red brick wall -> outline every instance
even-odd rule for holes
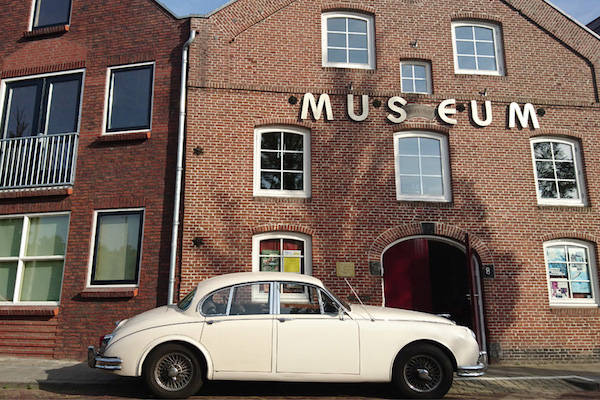
[[[45,343],[53,343],[48,350],[36,351],[36,341],[30,340],[31,334],[25,334],[18,340],[0,342],[0,354],[30,354],[63,358],[84,358],[87,344],[97,344],[99,335],[112,331],[115,321],[166,303],[174,184],[174,156],[176,152],[177,110],[179,95],[181,45],[189,35],[188,21],[175,19],[151,0],[74,1],[69,32],[27,39],[23,35],[28,28],[32,0],[17,0],[4,9],[0,17],[3,33],[0,43],[0,70],[4,76],[18,76],[69,69],[75,66],[85,68],[85,81],[83,89],[80,136],[75,183],[71,196],[31,197],[0,200],[0,215],[31,212],[70,211],[71,217],[59,314],[54,317],[10,316],[0,317],[0,337],[10,336],[28,329],[34,322],[44,334]],[[137,297],[121,299],[83,299],[80,294],[85,287],[88,271],[94,209],[145,207],[139,292]],[[154,93],[151,137],[146,140],[135,140],[120,142],[102,142],[97,139],[102,133],[107,67],[142,61],[155,61]]]
[[[421,222],[437,222],[439,235],[454,237],[463,232],[469,233],[481,256],[495,265],[496,278],[484,280],[486,321],[491,347],[497,357],[507,360],[600,359],[600,310],[559,310],[549,308],[542,242],[551,238],[583,238],[597,246],[599,165],[600,143],[596,138],[600,123],[594,75],[600,42],[540,0],[526,2],[510,1],[404,1],[394,5],[383,1],[348,1],[340,2],[240,0],[207,19],[192,20],[201,38],[192,46],[189,96],[181,296],[202,278],[227,272],[252,270],[252,236],[261,226],[282,224],[312,234],[313,274],[344,296],[349,294],[342,280],[334,274],[337,261],[355,261],[357,276],[351,280],[373,305],[382,303],[381,278],[369,275],[369,262],[381,256],[381,235],[392,235],[388,243],[413,233],[410,227]],[[311,130],[312,198],[305,201],[253,198],[253,147],[254,127],[270,122],[299,124],[300,104],[288,104],[289,96],[300,98],[307,92],[331,94],[335,121],[302,122]],[[416,122],[448,132],[453,200],[448,204],[396,201],[392,133],[414,126]],[[541,134],[572,136],[581,142],[589,204],[585,207],[538,207],[531,158],[530,137]],[[494,123],[487,128],[475,128],[469,120],[468,111],[457,114],[458,125],[451,127],[419,117],[399,126],[386,122],[388,96],[401,95],[399,62],[407,57],[431,60],[434,94],[429,96],[404,96],[409,102],[434,107],[443,99],[456,97],[461,104],[473,99],[493,101]],[[377,69],[373,71],[321,67],[321,11],[331,8],[365,9],[375,14]],[[455,18],[484,18],[502,25],[506,76],[454,75],[450,23]],[[509,101],[530,102],[547,111],[540,119],[542,130],[508,129],[505,117]],[[385,104],[380,108],[371,107],[367,122],[351,122],[345,112],[345,98],[351,83],[355,94],[367,94]],[[204,245],[192,247],[193,237],[203,237]],[[203,154],[195,156],[191,150],[201,146]],[[477,94],[487,87],[486,99]],[[417,38],[418,48],[409,46]]]

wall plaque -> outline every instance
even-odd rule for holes
[[[338,277],[354,277],[355,275],[355,263],[353,262],[336,262],[336,272]]]
[[[381,263],[378,261],[371,261],[370,260],[369,265],[370,274],[374,276],[382,276],[382,272]]]

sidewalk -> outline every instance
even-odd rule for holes
[[[569,393],[577,391],[596,391],[600,394],[600,363],[592,364],[528,365],[513,366],[509,365],[492,365],[485,376],[478,378],[456,378],[449,396],[474,395],[474,394],[489,395],[512,393]],[[118,376],[102,371],[89,368],[86,363],[75,361],[0,357],[0,386],[7,387],[45,388],[55,386],[67,386],[73,388],[81,388],[88,386],[108,388],[140,386],[139,379]]]

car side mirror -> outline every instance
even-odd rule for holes
[[[341,308],[339,308],[338,311],[338,315],[339,319],[343,321],[344,319],[344,315],[345,313],[343,309]]]

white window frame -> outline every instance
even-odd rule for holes
[[[153,116],[154,100],[154,92],[156,77],[156,64],[155,60],[150,62],[146,62],[111,66],[107,68],[107,73],[106,77],[105,90],[104,109],[102,125],[102,135],[113,135],[143,132],[150,132],[152,129]],[[148,128],[128,130],[127,129],[120,131],[107,131],[107,127],[109,110],[112,104],[112,89],[115,85],[111,85],[111,80],[113,70],[141,67],[152,66],[152,82],[150,95],[149,126]]]
[[[311,141],[309,130],[297,127],[275,125],[255,128],[254,133],[254,174],[253,195],[257,197],[282,197],[311,198]],[[282,189],[261,189],[261,134],[269,132],[282,132],[286,133],[299,134],[303,136],[303,190],[283,190],[283,179],[281,183]],[[283,150],[283,142],[281,145]]]
[[[39,213],[25,214],[3,215],[0,219],[12,219],[23,218],[19,255],[14,257],[0,257],[0,261],[5,262],[17,262],[17,270],[15,279],[15,283],[12,301],[0,301],[0,306],[59,306],[64,282],[66,251],[67,253],[70,226],[71,216],[71,212],[54,212],[52,213]],[[21,288],[23,275],[26,262],[35,261],[62,261],[63,263],[59,301],[20,301]],[[31,218],[55,216],[64,216],[68,216],[67,229],[67,236],[65,244],[65,254],[61,256],[57,255],[47,256],[26,256],[25,254]]]
[[[405,60],[400,63],[401,90],[403,93],[426,94],[432,94],[431,62],[421,61]],[[405,78],[402,74],[403,66],[410,65],[422,66],[425,67],[426,74],[425,78],[426,82],[426,92],[408,91],[404,90],[404,80]],[[412,80],[414,85],[416,79],[414,77],[414,67]]]
[[[304,275],[312,275],[312,239],[309,235],[298,233],[277,231],[275,232],[270,232],[253,235],[252,240],[252,272],[260,272],[260,243],[262,240],[277,239],[285,239],[301,241],[304,243]]]
[[[453,49],[455,74],[489,75],[503,76],[505,72],[503,52],[503,45],[501,29],[499,24],[483,22],[469,21],[453,21],[451,25],[452,43]],[[493,33],[495,57],[496,57],[497,70],[493,71],[489,71],[473,69],[460,69],[458,61],[457,43],[455,29],[460,26],[479,27],[491,29]]]
[[[38,79],[58,76],[82,73],[79,104],[77,128],[76,134],[80,132],[81,118],[85,84],[86,73],[86,69],[75,69],[73,70],[68,70],[56,72],[31,75],[2,79],[0,85],[0,113],[1,115],[0,126],[3,126],[3,123],[7,117],[3,111],[7,111],[9,110],[4,110],[6,102],[7,89],[7,85],[14,82]],[[0,139],[4,137],[4,132],[0,132]],[[50,107],[50,102],[48,102],[47,107]],[[47,126],[45,126],[45,130],[47,130]]]
[[[398,201],[413,201],[436,202],[448,202],[452,201],[452,193],[450,173],[449,151],[448,138],[445,134],[425,131],[403,131],[394,133],[393,137],[395,178],[396,188],[396,197]],[[439,140],[440,144],[442,176],[443,195],[439,196],[421,195],[409,195],[401,193],[401,183],[399,167],[399,138],[409,138],[411,137],[422,138],[429,138]]]
[[[146,213],[146,209],[142,207],[140,208],[108,209],[94,210],[92,225],[91,235],[87,278],[86,285],[86,289],[111,288],[138,288],[141,277],[141,269],[143,257],[143,249]],[[92,285],[91,280],[95,249],[98,214],[105,213],[124,212],[138,212],[142,210],[142,215],[140,235],[140,244],[138,262],[137,282],[133,284],[112,284]]]
[[[365,13],[333,11],[331,12],[325,12],[321,14],[322,64],[323,67],[353,68],[358,69],[376,69],[375,44],[374,21],[374,16]],[[366,64],[362,63],[338,62],[328,62],[328,39],[327,20],[330,18],[348,18],[359,19],[367,22],[367,39],[368,61]]]
[[[595,250],[592,243],[574,239],[558,239],[544,242],[543,246],[545,269],[549,302],[550,306],[565,307],[598,307],[599,303],[598,294],[599,293]],[[590,277],[590,283],[592,290],[592,298],[588,299],[570,298],[557,300],[552,297],[552,292],[547,255],[547,248],[555,246],[573,246],[585,248],[587,252],[588,260],[588,265]],[[567,281],[570,285],[571,280],[567,278]],[[557,278],[552,280],[561,280]]]
[[[533,170],[536,196],[539,205],[548,205],[585,206],[587,203],[587,197],[585,188],[582,163],[581,148],[579,142],[576,140],[559,137],[545,136],[530,138],[530,148],[533,166]],[[575,174],[577,186],[580,199],[547,199],[540,196],[538,181],[538,175],[534,148],[534,144],[542,142],[554,142],[564,144],[571,146],[574,160]]]

